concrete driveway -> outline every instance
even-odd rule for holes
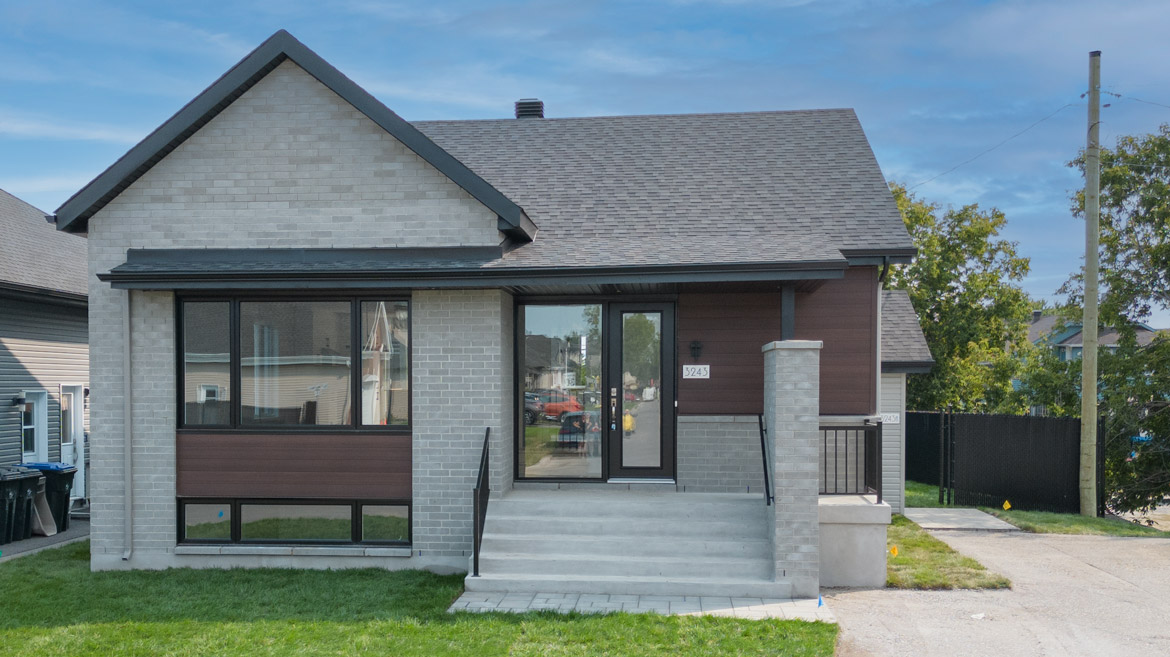
[[[881,590],[836,592],[824,595],[842,628],[838,656],[935,656],[946,657],[989,656],[993,657],[1060,656],[1125,657],[1170,655],[1170,539],[1157,539],[943,531],[931,534],[1012,580],[1013,590],[928,592]]]

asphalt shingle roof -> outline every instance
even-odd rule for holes
[[[85,238],[61,232],[46,220],[46,213],[0,189],[0,286],[8,285],[81,295],[87,295],[87,247]]]
[[[931,365],[934,361],[922,331],[917,314],[906,291],[902,290],[883,290],[881,312],[881,357],[883,363]]]
[[[696,264],[841,260],[840,251],[911,250],[912,244],[858,120],[851,109],[776,112],[543,119],[415,122],[414,126],[519,205],[540,229],[534,241],[508,253],[498,266],[607,266],[629,264]]]

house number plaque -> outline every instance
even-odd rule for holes
[[[683,379],[710,379],[710,365],[687,365],[683,364]]]

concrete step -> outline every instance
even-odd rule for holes
[[[500,515],[549,517],[560,514],[585,515],[595,518],[652,518],[681,521],[720,518],[728,520],[763,521],[767,508],[761,497],[742,495],[691,494],[668,493],[664,494],[643,494],[564,491],[513,491],[503,497],[490,502],[489,508]]]
[[[668,595],[778,598],[792,598],[792,590],[789,582],[774,582],[762,579],[739,579],[696,577],[645,577],[592,575],[576,576],[518,575],[514,574],[502,575],[483,573],[482,568],[480,577],[468,576],[465,580],[465,590],[472,592],[563,593],[625,595]]]
[[[549,554],[480,552],[480,573],[583,576],[680,577],[730,578],[735,579],[770,578],[772,567],[767,560],[760,558],[732,558],[607,555],[582,556]]]
[[[771,555],[771,544],[766,538],[730,538],[724,534],[705,534],[700,537],[654,537],[621,535],[525,534],[485,532],[482,545],[483,553],[495,553],[556,555],[588,558],[597,555],[627,555],[671,557],[714,558],[724,557],[769,559]]]
[[[702,538],[747,539],[766,538],[767,527],[763,517],[740,520],[718,516],[687,521],[669,520],[652,517],[601,517],[567,514],[539,516],[507,515],[502,510],[489,507],[484,533],[500,534],[547,535],[631,536],[673,538]]]

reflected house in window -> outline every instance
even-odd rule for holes
[[[912,262],[913,244],[854,112],[841,110],[544,119],[540,101],[523,101],[509,119],[407,122],[286,32],[278,32],[55,212],[58,229],[88,236],[97,372],[104,387],[91,401],[102,464],[91,555],[93,568],[271,566],[422,568],[472,571],[468,591],[538,585],[565,592],[629,593],[635,585],[685,595],[777,597],[814,594],[818,584],[868,585],[884,581],[884,525],[901,503],[900,437],[882,442],[879,419],[900,413],[906,376],[929,367],[929,356],[911,348],[890,364],[884,355],[921,333],[912,309],[893,296],[900,320],[884,328],[887,267]],[[843,568],[837,552],[808,547],[868,540]],[[825,442],[823,431],[849,426],[848,455]],[[710,539],[734,544],[736,556],[711,557]],[[680,535],[683,527],[720,527],[718,537]],[[625,545],[624,561],[597,553],[596,545]],[[850,467],[840,481],[829,481],[828,462]],[[131,517],[108,512],[131,502]],[[552,541],[564,554],[540,551]]]

